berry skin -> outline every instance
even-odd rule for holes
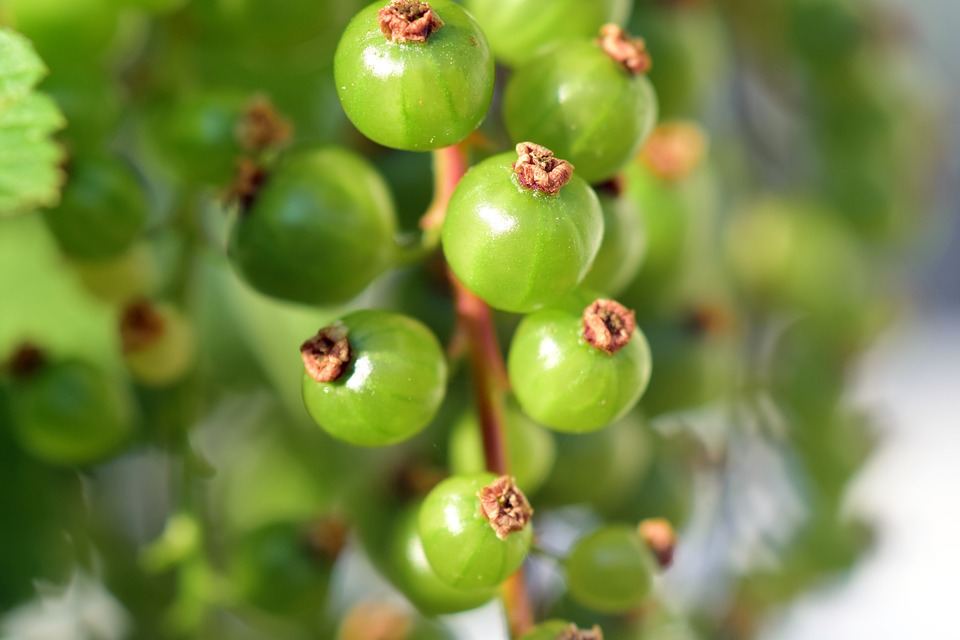
[[[142,300],[133,302],[125,307],[121,317],[120,330],[125,364],[135,379],[143,385],[155,387],[167,386],[183,379],[194,363],[196,354],[196,342],[193,327],[180,311],[167,303],[155,304]]]
[[[539,0],[465,0],[464,4],[487,35],[490,45],[498,62],[513,66],[521,65],[532,54],[573,39],[588,38],[594,35],[603,24],[610,22],[624,24],[631,10],[630,0],[593,0],[586,2],[579,0],[553,0],[546,2]]]
[[[591,344],[586,336],[583,309],[580,314],[569,308],[550,308],[528,315],[518,327],[511,344],[508,356],[508,370],[513,390],[524,412],[543,425],[562,431],[580,433],[601,428],[620,417],[636,404],[649,382],[651,367],[649,347],[642,332],[635,328],[628,332],[628,341],[612,354]]]
[[[72,158],[67,170],[68,178],[58,206],[43,212],[46,223],[63,252],[72,258],[96,260],[116,257],[130,247],[143,231],[148,219],[147,203],[143,187],[132,167],[120,159],[111,156],[85,157]]]
[[[606,54],[594,40],[568,41],[536,57],[516,69],[505,88],[503,112],[508,131],[514,139],[537,141],[575,165],[579,176],[592,185],[611,178],[634,157],[652,129],[657,117],[657,101],[652,85],[643,73],[633,73]]]
[[[637,531],[626,526],[606,526],[588,534],[577,541],[563,564],[568,591],[571,597],[583,606],[605,613],[624,613],[641,605],[652,591],[653,575],[657,568],[657,560]]]
[[[308,370],[303,375],[302,394],[305,407],[314,421],[335,438],[360,446],[385,446],[410,438],[424,428],[433,419],[444,397],[447,375],[446,359],[437,340],[424,325],[408,317],[383,311],[361,310],[348,315],[318,334],[335,335],[349,345],[349,353],[340,354],[338,375],[330,381],[320,382]],[[304,360],[314,362],[323,358],[317,358],[317,337],[303,345]]]
[[[505,431],[509,468],[514,469],[517,483],[526,494],[533,494],[548,477],[555,459],[555,445],[551,433],[524,415],[515,404],[511,403],[505,409]],[[486,469],[479,420],[475,410],[464,413],[451,430],[449,450],[451,472],[459,474],[480,472]]]
[[[473,609],[486,603],[496,595],[495,588],[464,590],[449,585],[439,578],[427,560],[418,530],[419,505],[403,510],[395,527],[389,546],[389,577],[403,594],[425,615],[436,615],[453,613]]]
[[[128,408],[115,385],[98,368],[79,359],[44,363],[28,374],[13,378],[13,420],[15,433],[23,448],[37,458],[52,464],[63,465],[84,465],[101,461],[117,451],[132,436],[132,425],[129,419]]]
[[[356,296],[386,268],[392,260],[396,222],[393,204],[386,184],[377,172],[365,159],[346,149],[330,147],[299,150],[288,155],[252,196],[252,201],[240,213],[231,232],[228,250],[233,266],[252,287],[269,296],[313,305],[330,305],[347,301]]]
[[[461,180],[450,199],[442,231],[443,252],[450,266],[462,283],[496,309],[522,313],[529,312],[559,300],[581,282],[594,260],[603,236],[603,220],[598,199],[592,189],[574,173],[555,195],[522,186],[512,166],[519,156],[514,153],[504,153],[487,159],[473,167]]]
[[[381,28],[378,13],[395,5],[425,5],[409,0],[395,0],[386,6],[377,2],[358,13],[346,28],[335,53],[334,70],[337,92],[344,110],[350,120],[365,136],[382,145],[399,149],[424,151],[449,146],[462,140],[479,126],[486,114],[492,98],[494,73],[493,59],[484,35],[470,16],[461,8],[448,0],[432,0],[428,6],[443,24],[427,33],[423,41],[392,41]]]
[[[617,295],[632,281],[644,260],[647,248],[647,240],[640,212],[634,200],[623,194],[615,193],[605,188],[597,188],[604,219],[604,233],[603,240],[593,265],[583,281],[583,286],[590,289],[601,291],[609,295]]]
[[[521,566],[531,545],[532,529],[528,521],[531,511],[528,506],[518,510],[515,524],[520,530],[498,534],[482,511],[480,494],[493,487],[495,499],[500,494],[498,482],[510,480],[506,475],[499,479],[491,472],[450,477],[439,484],[429,493],[420,508],[418,526],[425,554],[438,577],[449,585],[466,590],[494,588]]]

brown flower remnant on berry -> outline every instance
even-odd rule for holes
[[[363,602],[352,608],[343,619],[338,630],[337,636],[338,640],[403,640],[409,637],[413,622],[410,614],[394,605],[386,602]]]
[[[674,182],[689,176],[700,163],[706,151],[707,143],[706,137],[701,128],[692,122],[674,121],[658,125],[644,144],[639,156],[641,161],[651,173],[666,182]]]
[[[326,517],[310,523],[304,532],[303,541],[309,553],[319,561],[332,563],[339,555],[346,543],[348,533],[348,529],[343,520],[336,517]]]
[[[552,195],[556,194],[564,185],[568,183],[573,173],[574,166],[565,160],[555,158],[552,151],[542,146],[529,142],[523,142],[516,145],[518,160],[511,165],[521,185],[529,189],[534,189]]]
[[[258,164],[246,158],[238,160],[236,176],[234,183],[227,191],[224,197],[225,204],[237,203],[241,212],[248,211],[253,204],[260,190],[268,178],[267,172]]]
[[[129,354],[145,349],[162,337],[166,329],[166,321],[163,316],[149,300],[137,300],[127,305],[121,315],[119,328],[123,353]]]
[[[351,351],[347,336],[347,329],[342,324],[336,323],[319,330],[316,336],[309,339],[302,344],[300,349],[303,362],[306,370],[314,380],[321,383],[335,381],[340,377],[351,358]]]
[[[721,303],[703,303],[691,310],[686,320],[685,327],[696,335],[715,336],[720,336],[731,333],[736,325],[736,321],[731,310]]]
[[[603,634],[599,626],[595,625],[590,629],[579,629],[575,624],[571,623],[560,632],[555,640],[603,640]]]
[[[481,514],[489,521],[499,539],[506,540],[509,534],[523,530],[532,518],[533,510],[525,496],[516,485],[515,480],[512,476],[505,475],[498,478],[492,483],[484,487],[477,493],[480,503]]]
[[[644,540],[653,552],[661,568],[665,569],[672,564],[676,545],[676,535],[674,529],[666,519],[648,519],[641,522],[638,527],[639,534]]]
[[[270,100],[263,96],[257,96],[250,101],[243,116],[237,125],[236,136],[243,148],[249,152],[258,153],[272,147],[286,142],[291,138],[292,128],[289,122],[278,113]]]
[[[634,75],[647,73],[652,67],[652,61],[645,47],[645,41],[641,38],[633,38],[619,26],[612,22],[602,26],[600,30],[600,35],[597,42],[604,52]]]
[[[25,378],[30,376],[37,372],[43,367],[47,360],[46,354],[38,346],[28,342],[20,345],[12,355],[7,363],[7,367],[11,375],[18,378]]]
[[[395,43],[418,42],[425,42],[429,36],[443,26],[443,22],[432,9],[428,3],[414,0],[393,0],[389,5],[380,9],[377,15],[380,30],[386,38]]]
[[[582,317],[583,321],[584,339],[593,346],[609,354],[613,354],[628,344],[636,327],[635,314],[616,301],[605,299],[598,299],[585,309]]]

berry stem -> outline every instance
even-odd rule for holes
[[[447,204],[460,179],[467,171],[467,151],[463,143],[433,150],[434,197],[430,205],[420,221],[420,227],[426,232],[439,232],[444,220]]]
[[[508,376],[493,324],[492,312],[486,303],[463,285],[448,268],[448,275],[454,292],[457,321],[456,335],[464,342],[472,367],[475,400],[481,429],[486,468],[499,475],[509,474],[509,469],[505,433],[504,395],[509,386]],[[445,216],[447,204],[453,191],[468,168],[466,148],[463,143],[434,151],[434,198],[427,212],[421,219],[421,227],[427,232],[439,232]],[[526,590],[524,575],[522,567],[505,581],[500,589],[512,637],[519,637],[534,626],[533,609]]]

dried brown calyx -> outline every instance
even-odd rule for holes
[[[339,517],[326,517],[311,523],[305,529],[303,533],[303,543],[310,554],[320,562],[332,563],[339,555],[346,543],[348,532],[347,524]]]
[[[539,145],[529,142],[522,142],[516,145],[518,160],[511,165],[521,185],[527,188],[554,195],[570,180],[574,170],[574,166],[565,160],[556,158],[551,150]]]
[[[161,338],[165,334],[167,323],[163,315],[149,300],[137,300],[127,305],[122,311],[119,328],[123,353],[133,353],[147,348]]]
[[[585,309],[582,317],[584,333],[584,339],[593,346],[609,354],[615,353],[629,343],[636,327],[635,314],[616,301],[605,299],[598,299],[592,303]]]
[[[639,157],[648,170],[663,181],[672,182],[685,178],[699,165],[706,151],[707,143],[706,136],[701,128],[692,122],[675,121],[658,125],[644,144]]]
[[[603,633],[599,626],[595,625],[590,629],[579,629],[575,624],[571,623],[560,632],[555,640],[603,640]]]
[[[47,357],[43,350],[31,343],[27,342],[20,345],[14,352],[7,362],[7,369],[12,376],[18,378],[26,378],[38,372],[44,365],[47,361]]]
[[[237,126],[236,135],[242,147],[248,152],[259,153],[267,149],[287,142],[292,134],[292,128],[289,122],[278,113],[270,100],[263,96],[257,96],[251,100]]]
[[[347,337],[348,331],[342,324],[336,323],[319,330],[316,336],[309,339],[302,344],[300,349],[303,362],[306,370],[312,378],[318,382],[331,382],[336,380],[340,377],[351,358],[351,350]]]
[[[611,23],[601,26],[600,35],[597,42],[604,52],[630,72],[635,75],[647,73],[652,67],[652,61],[646,49],[645,42],[642,38],[634,38],[618,25]]]
[[[268,179],[268,172],[257,163],[245,158],[238,160],[236,176],[233,184],[227,191],[224,197],[225,204],[236,203],[242,213],[249,210],[253,204],[260,190]]]
[[[665,569],[672,564],[676,545],[676,535],[672,526],[666,519],[648,519],[641,522],[638,527],[638,531],[641,537],[647,544],[653,552],[661,568]]]
[[[395,43],[418,42],[425,42],[429,36],[443,26],[443,22],[428,3],[415,0],[393,0],[390,4],[380,9],[377,15],[380,30],[386,38]]]
[[[532,518],[533,510],[527,499],[517,486],[515,480],[512,476],[504,475],[480,490],[477,495],[480,500],[480,512],[490,523],[499,539],[504,540],[512,533],[523,530]]]

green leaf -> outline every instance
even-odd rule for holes
[[[0,28],[0,107],[29,93],[47,72],[46,66],[34,50],[29,40],[21,34],[6,28]]]
[[[63,150],[50,136],[65,125],[64,118],[53,100],[44,94],[33,92],[33,88],[46,72],[46,68],[26,38],[8,29],[0,29],[0,216],[52,206],[57,203],[64,177],[60,165],[63,159]]]

